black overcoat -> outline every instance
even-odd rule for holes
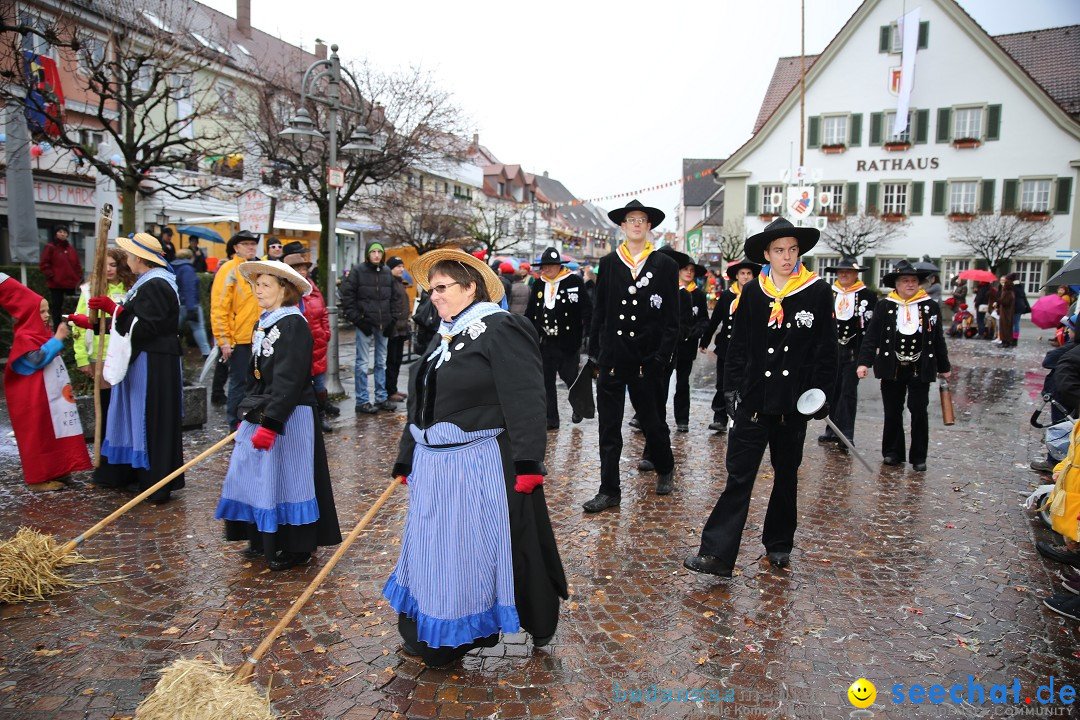
[[[863,339],[858,358],[858,365],[873,367],[875,377],[882,379],[896,379],[898,370],[897,351],[909,356],[919,353],[916,362],[918,379],[927,383],[935,381],[937,374],[949,372],[951,368],[944,336],[940,308],[935,301],[928,299],[916,304],[919,315],[920,330],[910,336],[902,335],[897,328],[898,304],[886,298],[878,302]]]
[[[533,322],[542,343],[555,342],[565,354],[577,353],[581,346],[584,333],[591,323],[592,311],[591,302],[585,290],[583,279],[579,276],[571,274],[560,281],[553,309],[548,309],[543,301],[547,283],[542,278],[531,285],[529,296],[529,301],[525,316]]]

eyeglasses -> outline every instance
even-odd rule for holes
[[[635,225],[640,225],[644,224],[648,222],[648,218],[633,217],[635,218],[625,218],[623,222],[626,224]]]
[[[443,294],[447,291],[449,287],[461,284],[457,282],[452,282],[450,283],[442,284],[431,286],[432,292],[438,294]]]

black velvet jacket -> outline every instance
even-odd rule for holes
[[[950,372],[951,368],[944,336],[940,308],[935,301],[928,299],[916,305],[919,316],[920,330],[909,336],[902,335],[897,328],[897,313],[901,308],[893,301],[883,299],[878,302],[862,343],[858,358],[858,365],[873,367],[875,377],[882,379],[895,379],[899,368],[897,353],[911,358],[917,352],[918,358],[913,361],[917,368],[918,379],[928,383],[934,381],[938,373]]]
[[[831,395],[837,369],[837,344],[832,293],[827,282],[819,279],[783,300],[784,320],[779,328],[769,327],[772,299],[761,289],[760,278],[745,286],[733,320],[733,332],[726,354],[724,388],[738,391],[741,403],[749,410],[771,415],[794,414],[799,396],[808,389],[818,388]]]
[[[131,338],[133,359],[140,351],[180,356],[181,350],[178,333],[179,319],[179,303],[178,296],[164,279],[154,278],[142,285],[122,303],[123,309],[114,320],[118,332],[128,334],[134,319],[138,319]]]
[[[736,296],[730,288],[722,291],[715,304],[707,328],[701,339],[700,345],[701,349],[707,349],[710,343],[714,341],[714,348],[717,356],[724,357],[732,335],[732,325],[730,315],[730,307]]]
[[[877,301],[877,297],[873,291],[864,287],[856,292],[854,302],[855,306],[852,317],[847,320],[837,319],[837,331],[839,347],[839,362],[844,363],[856,360],[859,352],[866,329],[872,318]],[[837,292],[833,286],[834,306]]]
[[[687,292],[684,288],[679,289],[679,343],[693,342],[696,346],[704,334],[709,324],[708,306],[705,294],[700,288],[696,288],[691,292]]]
[[[274,325],[264,328],[266,336],[258,346],[252,345],[252,357],[248,371],[247,398],[268,398],[262,406],[261,425],[280,434],[284,432],[285,424],[297,405],[315,406],[315,398],[311,374],[311,361],[313,349],[313,339],[307,322],[302,315],[288,315],[279,319]],[[246,419],[256,421],[258,416]]]
[[[615,251],[600,260],[589,345],[589,351],[601,368],[613,368],[636,372],[644,366],[666,367],[672,360],[679,333],[679,294],[677,262],[665,254],[654,252],[648,256],[636,281]]]
[[[423,352],[422,359],[414,363],[410,375],[408,402],[408,420],[404,429],[392,474],[408,476],[411,471],[415,441],[409,429],[411,423],[424,430],[438,422],[453,423],[465,431],[506,428],[499,438],[506,473],[512,483],[514,475],[547,473],[544,461],[546,446],[546,400],[537,335],[532,323],[523,316],[502,312],[487,316],[453,338],[449,345],[451,356],[435,369],[435,360],[426,360],[441,339],[438,334]]]
[[[548,310],[543,299],[548,284],[542,279],[536,280],[530,288],[529,301],[525,316],[533,322],[542,343],[556,342],[564,353],[575,353],[579,351],[585,330],[590,326],[592,315],[592,307],[581,277],[573,273],[560,281],[554,307]]]

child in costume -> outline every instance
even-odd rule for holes
[[[960,337],[969,338],[974,337],[977,332],[975,325],[975,318],[969,310],[967,303],[961,303],[953,318],[951,326],[948,333],[950,337]]]
[[[67,370],[59,355],[70,330],[66,323],[60,323],[55,333],[51,332],[48,301],[6,274],[0,273],[0,305],[15,319],[14,338],[4,374],[4,389],[8,408],[20,408],[10,414],[26,482],[34,491],[61,490],[65,484],[58,479],[72,472],[90,469],[91,465]]]

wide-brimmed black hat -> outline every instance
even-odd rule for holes
[[[564,260],[561,254],[555,247],[548,247],[541,255],[538,264],[539,266],[550,265],[565,265],[567,261]]]
[[[901,260],[893,266],[892,271],[885,275],[882,279],[882,284],[889,287],[895,287],[896,280],[901,276],[906,275],[916,276],[921,281],[931,274],[930,270],[925,270],[914,267],[908,260]]]
[[[760,272],[763,265],[753,262],[748,259],[744,259],[737,263],[729,264],[725,272],[729,280],[735,281],[739,270],[745,268],[751,270],[756,277]]]
[[[836,263],[828,266],[824,268],[825,271],[834,272],[841,270],[853,270],[857,272],[862,272],[867,270],[870,268],[860,266],[854,257],[845,255]]]
[[[815,228],[809,227],[797,227],[787,220],[781,217],[770,223],[763,231],[752,236],[746,240],[744,247],[746,257],[751,261],[762,263],[766,262],[765,251],[770,243],[774,240],[785,237],[793,237],[798,241],[800,257],[810,251],[818,242],[821,233]]]
[[[686,254],[676,250],[672,246],[665,245],[657,250],[658,253],[664,254],[672,258],[677,264],[680,270],[685,267],[694,263],[691,257]]]
[[[659,209],[646,206],[635,199],[622,208],[613,210],[608,213],[609,218],[615,225],[621,225],[624,221],[627,214],[634,211],[640,211],[647,215],[650,225],[655,228],[665,219],[665,213]]]

